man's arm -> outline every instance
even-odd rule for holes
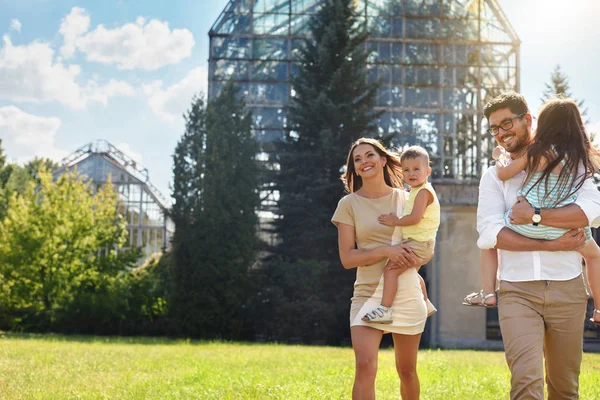
[[[569,231],[559,238],[555,240],[541,240],[525,237],[515,232],[508,228],[504,227],[498,234],[495,248],[512,251],[568,251],[575,250],[585,245],[586,238],[583,229],[574,229]]]
[[[513,251],[550,251],[573,250],[583,246],[584,242],[583,234],[573,231],[554,241],[537,240],[525,237],[504,226],[504,210],[505,204],[502,184],[492,167],[485,172],[480,181],[477,214],[477,228],[479,235],[477,244],[479,248],[484,249],[496,248]]]

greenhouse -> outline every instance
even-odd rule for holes
[[[172,222],[166,215],[166,211],[171,207],[169,201],[150,183],[148,170],[137,163],[107,141],[99,140],[83,146],[62,160],[60,166],[54,175],[59,175],[67,170],[76,169],[81,174],[90,178],[95,185],[101,185],[107,182],[110,176],[111,181],[119,195],[119,211],[127,221],[127,229],[129,234],[128,247],[142,248],[145,257],[169,248],[174,227]]]
[[[380,83],[377,108],[384,111],[378,125],[381,134],[396,134],[393,144],[399,147],[418,144],[430,151],[434,167],[433,179],[447,182],[477,179],[491,154],[492,142],[486,131],[482,113],[483,107],[489,99],[506,90],[519,90],[519,40],[496,0],[355,0],[355,6],[370,34],[364,49],[369,53],[369,81]],[[286,125],[286,106],[293,94],[288,82],[298,68],[297,52],[308,34],[307,20],[318,11],[323,0],[230,0],[210,31],[209,99],[215,97],[226,81],[232,80],[240,86],[253,112],[255,134],[268,152],[270,143],[281,137]]]

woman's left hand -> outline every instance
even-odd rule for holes
[[[404,250],[402,256],[391,256],[389,260],[390,260],[386,268],[391,269],[405,269],[416,267],[418,268],[427,262],[423,260],[414,254],[409,246],[401,244],[394,246],[395,247]]]

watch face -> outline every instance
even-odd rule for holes
[[[536,223],[539,223],[541,220],[541,216],[538,214],[534,214],[532,217],[532,221]]]

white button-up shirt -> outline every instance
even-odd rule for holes
[[[498,250],[499,256],[499,279],[513,282],[541,280],[567,280],[572,279],[580,275],[582,271],[582,255],[576,251],[518,251]],[[490,249],[495,247],[497,242],[497,235],[504,226],[504,213],[517,202],[517,193],[522,184],[526,174],[522,172],[513,178],[503,182],[497,176],[496,168],[492,165],[483,175],[480,181],[477,215],[477,229],[479,234],[478,247],[482,249]],[[591,179],[587,179],[577,193],[578,197],[575,203],[581,208],[590,222],[590,226],[596,227],[600,226],[600,193]]]

